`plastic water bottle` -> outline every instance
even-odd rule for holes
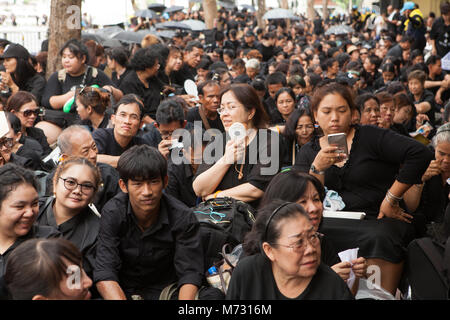
[[[214,266],[213,266],[208,269],[208,273],[207,280],[208,282],[211,286],[219,289],[222,290],[222,286],[219,274],[217,268]]]
[[[227,254],[227,258],[234,267],[236,266],[243,251],[242,246],[242,244],[240,244],[236,246],[228,256]]]

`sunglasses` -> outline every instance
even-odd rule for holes
[[[36,115],[34,116],[38,117],[40,113],[40,109],[27,109],[29,110],[22,111],[22,113],[24,116],[25,117],[29,117],[33,115]]]

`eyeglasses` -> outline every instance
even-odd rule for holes
[[[40,112],[40,109],[27,109],[29,110],[25,110],[20,113],[22,113],[24,117],[29,117],[33,115],[37,116],[35,117],[39,116]]]
[[[95,189],[95,186],[91,184],[80,184],[76,181],[74,179],[68,178],[64,178],[60,177],[59,179],[63,180],[64,182],[64,186],[67,190],[71,191],[75,190],[78,186],[80,186],[81,192],[86,195],[88,195],[92,193]]]
[[[1,140],[0,141],[0,148],[5,147],[9,149],[13,147],[14,145],[14,139],[12,138],[5,138]]]
[[[289,248],[298,253],[303,253],[305,250],[307,246],[307,242],[309,242],[313,247],[317,246],[320,242],[324,235],[323,234],[318,232],[315,232],[307,236],[303,237],[302,237],[297,241],[293,244],[289,245],[279,244],[280,243],[275,243],[272,245],[276,245]]]
[[[236,105],[231,105],[229,106],[222,106],[217,109],[218,114],[221,115],[226,113],[224,112],[228,112],[228,113],[233,111],[237,109],[239,107]]]

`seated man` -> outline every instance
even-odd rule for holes
[[[94,131],[93,135],[98,151],[97,161],[109,164],[113,167],[117,167],[117,162],[121,154],[128,149],[135,145],[139,145],[145,142],[137,134],[143,123],[144,109],[143,103],[134,94],[130,94],[124,96],[116,105],[114,109],[114,114],[111,116],[111,120],[114,125],[114,128],[100,128]]]
[[[102,297],[107,300],[142,299],[158,299],[163,289],[173,283],[177,283],[179,299],[194,299],[204,279],[203,251],[198,222],[191,209],[173,197],[163,193],[163,189],[167,186],[167,160],[154,148],[143,145],[132,147],[121,156],[118,163],[118,169],[120,176],[119,184],[122,191],[107,203],[103,209],[97,247],[97,259],[93,279]]]
[[[198,85],[198,91],[200,106],[189,109],[187,116],[187,122],[194,124],[195,121],[201,121],[204,129],[207,130],[212,128],[220,130],[222,132],[226,131],[225,130],[217,110],[220,106],[220,86],[216,81],[212,80],[208,80]]]
[[[82,157],[86,158],[99,168],[101,174],[102,184],[96,195],[94,202],[96,208],[100,211],[106,202],[115,196],[120,191],[118,183],[119,178],[119,174],[114,168],[107,164],[97,162],[97,149],[96,144],[92,137],[91,133],[85,126],[73,125],[63,130],[58,138],[57,145],[60,148],[63,161],[71,156],[76,157]],[[54,171],[47,175],[45,196],[51,196],[53,193],[53,178],[55,171]]]
[[[142,137],[146,144],[152,147],[157,148],[164,157],[168,160],[172,147],[172,135],[175,130],[184,128],[186,126],[186,122],[183,108],[179,103],[172,99],[168,99],[161,103],[156,114],[156,121],[154,124],[154,128],[152,128],[146,133]]]

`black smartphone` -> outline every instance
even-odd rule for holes
[[[329,145],[335,145],[339,148],[334,152],[338,153],[342,153],[347,155],[348,157],[348,150],[346,134],[344,133],[338,133],[334,134],[331,134],[327,136]]]

